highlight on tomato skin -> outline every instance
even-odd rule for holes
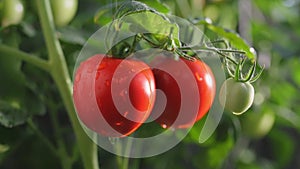
[[[164,128],[188,128],[193,126],[195,122],[203,118],[209,110],[214,100],[216,89],[216,85],[214,76],[210,68],[201,60],[191,61],[181,58],[178,61],[171,57],[159,57],[153,61],[152,65],[156,83],[156,88],[164,93],[166,99],[166,103],[165,108],[162,113],[155,107],[163,107],[159,104],[165,103],[161,100],[161,97],[157,97],[153,113],[155,117],[159,117],[155,120]],[[184,101],[187,105],[183,105]]]
[[[117,59],[106,56],[102,54],[98,54],[82,62],[76,72],[73,91],[74,91],[73,98],[77,113],[80,120],[90,129],[104,136],[111,137],[123,137],[129,135],[137,129],[146,121],[153,107],[155,98],[155,88],[154,77],[150,67],[141,61],[132,59]]]

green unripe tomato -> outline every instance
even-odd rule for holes
[[[78,0],[50,0],[51,2],[52,9],[54,20],[56,26],[66,26],[74,17],[76,13],[78,6]]]
[[[252,85],[248,82],[238,82],[232,78],[228,78],[230,79],[225,80],[221,87],[219,97],[220,103],[224,106],[226,110],[233,112],[233,114],[239,115],[243,113],[249,109],[253,103],[254,97],[254,89]]]
[[[0,1],[2,3],[0,9],[1,21],[1,25],[4,27],[11,25],[14,25],[20,23],[23,17],[24,13],[24,7],[21,1],[19,0],[2,0],[2,2]]]
[[[242,132],[246,135],[251,138],[255,138],[256,139],[264,137],[265,135],[269,133],[273,126],[275,121],[275,113],[271,110],[263,110],[265,111],[257,112],[250,112],[243,116],[241,119]]]

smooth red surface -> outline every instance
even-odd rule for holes
[[[166,107],[163,112],[156,120],[161,126],[165,128],[169,127],[176,128],[186,128],[191,127],[194,123],[202,118],[209,110],[213,102],[215,95],[216,86],[214,76],[210,68],[203,62],[198,60],[194,62],[184,59],[180,59],[177,61],[170,57],[162,58],[165,60],[158,63],[154,63],[155,68],[153,69],[154,77],[155,75],[156,88],[163,91],[166,97],[167,101]],[[156,100],[155,107],[159,107],[158,104],[160,104],[160,100],[158,97]],[[187,106],[183,106],[183,101],[191,103]],[[196,107],[196,115],[193,111],[192,107]],[[179,117],[179,112],[181,112],[184,114]],[[198,104],[193,101],[197,100]],[[165,71],[169,69],[169,72]],[[185,94],[189,92],[189,94]]]
[[[117,59],[105,57],[104,55],[96,55],[81,63],[76,73],[74,85],[74,94],[73,94],[75,106],[79,117],[86,126],[92,130],[102,135],[112,137],[120,137],[128,135],[135,131],[148,117],[154,104],[155,96],[155,86],[153,73],[149,67],[144,63],[140,61],[131,59]],[[76,78],[80,76],[82,78]]]

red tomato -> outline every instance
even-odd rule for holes
[[[102,135],[112,137],[122,137],[130,134],[136,130],[148,117],[153,107],[155,98],[155,86],[153,74],[149,66],[140,61],[132,59],[116,59],[99,54],[92,57],[81,63],[76,72],[73,91],[74,91],[73,97],[76,109],[80,120],[90,129]]]
[[[193,62],[185,59],[180,59],[177,61],[169,57],[167,57],[158,59],[161,61],[155,63],[152,65],[156,83],[156,88],[165,94],[166,102],[162,100],[164,98],[157,94],[156,101],[153,112],[153,116],[158,117],[156,120],[163,128],[171,127],[172,128],[186,128],[191,127],[194,123],[202,118],[209,110],[214,100],[216,87],[214,76],[210,68],[203,62],[198,60]],[[157,109],[162,107],[161,103],[165,103],[165,108],[161,115]]]

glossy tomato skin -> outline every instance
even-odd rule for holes
[[[185,128],[192,127],[195,122],[199,120],[207,113],[211,106],[213,102],[215,95],[216,86],[214,76],[210,68],[203,62],[199,60],[193,61],[195,62],[180,58],[178,62],[172,58],[164,58],[165,60],[155,65],[156,68],[152,69],[154,74],[156,82],[156,88],[164,93],[166,99],[166,103],[165,108],[161,115],[154,115],[159,116],[156,120],[161,126],[165,128],[169,127],[174,128]],[[184,107],[183,101],[190,102],[190,108]],[[160,99],[161,98],[157,97],[155,107],[160,103]],[[178,120],[180,112],[184,114]],[[193,113],[193,106],[196,110],[196,113]],[[165,71],[162,69],[170,70],[170,72]],[[189,92],[193,94],[185,94]]]
[[[50,0],[51,3],[54,20],[56,26],[64,26],[68,24],[74,17],[76,13],[78,6],[78,0]]]
[[[239,82],[233,79],[234,78],[230,78],[225,80],[221,87],[219,96],[220,102],[225,108],[227,110],[232,112],[237,115],[243,114],[245,112],[250,108],[253,102],[254,98],[254,89],[252,85],[248,82]]]
[[[19,0],[3,0],[2,3],[1,11],[0,13],[2,25],[4,27],[11,25],[12,25],[20,23],[23,17],[24,13],[24,7],[21,1]]]
[[[129,135],[137,129],[149,116],[154,104],[155,96],[155,88],[154,77],[152,71],[146,64],[140,61],[131,59],[116,59],[107,57],[103,55],[96,55],[81,63],[75,76],[74,89],[74,94],[73,94],[75,106],[80,120],[90,129],[104,136],[115,137],[121,137]]]

